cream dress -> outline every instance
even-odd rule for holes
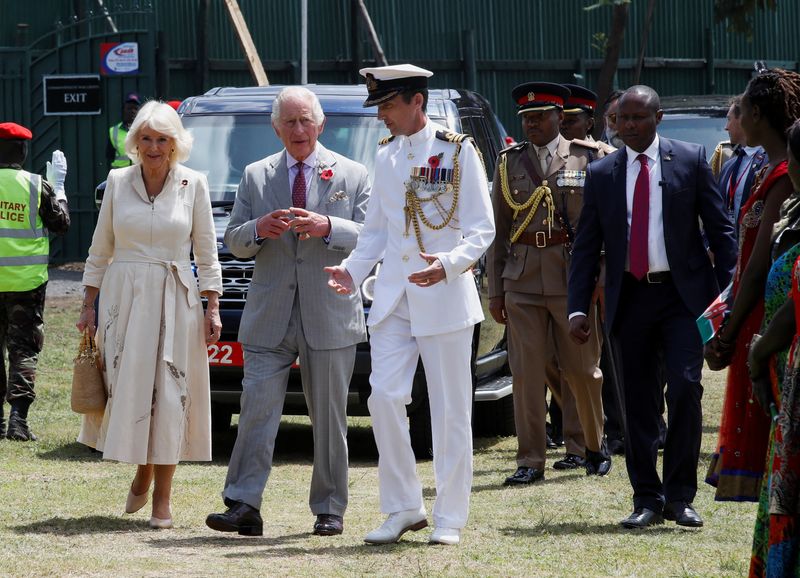
[[[97,342],[102,355],[108,400],[104,413],[84,416],[78,441],[103,452],[103,458],[136,464],[175,464],[183,460],[196,461],[211,460],[209,369],[203,330],[204,315],[199,291],[223,291],[206,176],[177,164],[169,173],[162,192],[151,203],[146,192],[139,164],[111,171],[85,268],[82,284],[100,288],[97,328]],[[190,251],[194,252],[197,280],[192,270]]]

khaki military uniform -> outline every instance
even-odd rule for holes
[[[577,403],[571,389],[565,385],[555,351],[554,340],[551,336],[549,343],[552,354],[546,368],[546,383],[562,413],[562,432],[566,453],[584,457],[586,444],[577,410]],[[587,135],[586,141],[590,143],[601,151],[603,155],[596,155],[590,151],[590,157],[596,158],[607,155],[615,151],[615,147],[601,141],[596,141],[591,135]],[[609,376],[604,375],[603,389],[607,389]],[[603,410],[608,411],[607,405]]]
[[[596,143],[561,138],[545,175],[541,170],[533,145],[525,142],[502,151],[495,170],[493,197],[496,226],[496,239],[488,254],[489,297],[504,297],[508,323],[509,359],[514,381],[514,407],[518,441],[517,466],[543,469],[545,460],[545,395],[546,368],[554,350],[548,344],[550,332],[562,376],[574,396],[587,449],[600,452],[603,435],[602,374],[599,368],[600,342],[596,316],[590,316],[592,330],[589,342],[583,345],[575,344],[570,337],[567,307],[567,276],[569,265],[569,247],[579,224],[586,167],[591,160],[604,156],[605,151]],[[518,211],[513,210],[506,196],[517,206],[524,206],[529,199],[542,195],[541,201]],[[551,195],[542,194],[540,183],[549,187]],[[529,163],[524,162],[523,155],[528,155]],[[536,172],[533,178],[529,172],[530,168]]]

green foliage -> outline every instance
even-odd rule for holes
[[[744,34],[750,39],[753,37],[753,18],[755,13],[769,9],[775,11],[777,8],[777,0],[714,0],[714,15],[716,23],[728,19],[728,28],[733,32]]]
[[[601,55],[605,55],[608,43],[608,37],[606,33],[602,32],[597,32],[592,35],[592,40],[591,44],[592,48],[596,49]]]

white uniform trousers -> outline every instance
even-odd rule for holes
[[[406,407],[411,401],[412,384],[419,357],[424,365],[431,411],[434,471],[437,495],[433,510],[434,525],[441,527],[463,528],[467,523],[472,478],[472,433],[471,429],[472,381],[470,362],[473,327],[436,335],[414,337],[411,333],[407,298],[404,294],[391,314],[370,330],[372,370],[370,381],[372,392],[368,401],[379,457],[378,469],[381,511],[385,514],[419,508],[423,505],[422,486],[416,474],[416,463],[410,442]]]

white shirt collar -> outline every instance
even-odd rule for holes
[[[552,158],[555,157],[558,147],[560,143],[561,136],[559,133],[555,138],[545,145]],[[538,152],[542,147],[534,145],[534,149],[535,149],[538,156]]]
[[[316,166],[317,150],[316,145],[314,149],[311,153],[302,163],[310,167]],[[288,151],[286,151],[287,161],[287,167],[290,168],[294,167],[297,163],[301,162],[294,158]]]
[[[424,127],[417,132],[411,135],[405,135],[405,139],[410,147],[415,147],[420,146],[428,140],[429,140],[435,130],[432,122],[426,117],[426,122]]]
[[[660,140],[657,133],[653,141],[643,153],[651,160],[655,162],[658,160]],[[627,159],[627,165],[630,166],[635,162],[639,154],[643,154],[634,150],[626,145]]]

